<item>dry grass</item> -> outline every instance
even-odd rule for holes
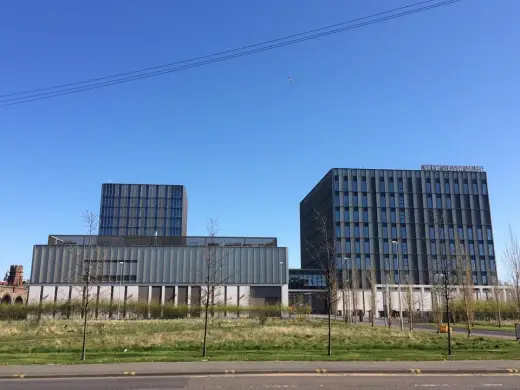
[[[211,321],[208,348],[211,354],[233,360],[279,360],[306,360],[324,356],[327,340],[327,326],[322,320],[299,321],[270,319],[263,326],[254,320],[229,320],[222,319]],[[199,355],[203,332],[203,321],[194,319],[178,320],[157,320],[89,322],[88,351],[99,358],[95,361],[117,361],[148,359],[167,361],[192,359]],[[334,324],[333,335],[333,349],[341,358],[359,360],[440,359],[446,348],[446,337],[429,332],[418,332],[410,333],[378,327],[348,325],[339,322]],[[55,356],[78,356],[81,346],[82,323],[78,321],[65,321],[20,322],[3,323],[0,339],[0,356],[9,356],[12,362],[18,362],[25,357],[37,362],[46,355],[48,363],[55,360]],[[517,345],[514,341],[477,337],[469,340],[462,335],[454,335],[454,349],[458,355],[473,358],[505,358],[520,357]]]

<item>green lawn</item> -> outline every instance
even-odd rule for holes
[[[335,322],[333,332],[333,358],[326,357],[327,343],[326,321],[269,319],[263,326],[256,320],[219,320],[211,321],[208,345],[209,360],[416,360],[446,360],[447,336],[428,332],[400,332],[397,328],[393,328],[358,326]],[[181,320],[158,320],[90,322],[88,331],[87,362],[92,363],[105,362],[200,361],[203,330],[203,320],[185,319]],[[66,364],[78,363],[81,349],[81,321],[43,321],[39,324],[28,322],[2,322],[0,336],[0,364],[55,363]],[[520,359],[520,347],[515,341],[476,337],[468,339],[463,335],[453,335],[453,359]]]
[[[491,323],[476,323],[472,329],[476,331],[479,330],[492,330],[509,331],[514,333],[515,329],[514,325],[510,324],[504,324],[500,327],[498,327],[498,325]],[[466,328],[468,324],[462,323],[458,323],[454,325],[453,326],[453,327],[460,328]]]

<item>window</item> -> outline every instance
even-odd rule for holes
[[[476,273],[473,273],[472,278],[473,276],[473,283],[474,285],[478,284],[477,277]]]
[[[426,191],[427,193],[431,193],[432,192],[431,183],[429,179],[426,182]]]
[[[446,197],[446,208],[450,209],[452,208],[452,204],[451,199],[450,197]]]
[[[337,176],[335,176],[334,187],[335,191],[339,191],[339,180]]]
[[[390,264],[389,257],[385,256],[384,261],[384,268],[385,270],[390,269]]]
[[[370,244],[368,240],[365,240],[364,243],[364,252],[366,253],[370,253]]]
[[[450,251],[451,255],[455,255],[455,244],[452,240],[452,242],[450,242]]]
[[[344,191],[348,191],[348,181],[347,177],[344,177],[343,185],[343,189]]]
[[[460,239],[464,239],[464,232],[463,228],[459,226],[458,229],[458,238]]]
[[[404,211],[400,211],[400,223],[402,224],[406,223],[405,217],[405,213]]]
[[[471,259],[471,266],[472,270],[476,270],[476,261],[475,259]]]
[[[487,193],[487,184],[484,180],[482,183],[482,192],[485,196]]]
[[[339,208],[336,208],[335,211],[335,217],[336,221],[339,221],[340,219],[340,212]]]
[[[357,178],[354,178],[352,185],[352,191],[357,192],[358,190],[358,185]]]
[[[438,209],[441,209],[442,207],[442,200],[440,195],[439,194],[436,198],[436,205]]]
[[[346,238],[350,238],[351,236],[350,225],[347,224],[345,227],[345,236]]]
[[[469,243],[469,251],[471,256],[474,256],[475,254],[474,245],[473,243]]]
[[[405,202],[404,195],[399,195],[399,207],[401,208],[405,208]]]
[[[340,239],[341,235],[341,228],[340,226],[336,226],[336,239]]]
[[[335,194],[334,200],[334,204],[338,206],[340,205],[340,201],[339,194],[337,191]]]
[[[474,181],[473,184],[473,194],[478,194],[478,186],[476,181]]]
[[[484,240],[483,239],[482,229],[479,226],[477,229],[477,239],[480,241]]]
[[[353,195],[353,206],[357,207],[358,205],[359,200],[358,199],[358,195],[356,194],[357,195]]]
[[[406,239],[407,238],[406,235],[406,227],[401,227],[401,237],[402,239]]]
[[[468,183],[469,182],[465,181],[464,180],[463,187],[464,194],[468,194],[469,192],[469,188]]]
[[[382,222],[387,222],[387,213],[385,209],[383,209],[382,212]]]
[[[350,217],[349,210],[345,210],[344,217],[345,215],[345,222],[350,222]]]
[[[392,195],[390,197],[390,207],[395,207],[395,197],[396,196]]]
[[[362,198],[362,207],[368,207],[367,195],[363,195]]]
[[[360,239],[356,240],[355,245],[355,247],[356,253],[360,253],[360,240],[358,240]]]
[[[492,232],[491,228],[488,227],[487,230],[487,240],[490,241],[492,240]]]
[[[433,240],[435,239],[435,228],[431,226],[429,228],[429,238]]]
[[[367,256],[365,257],[366,269],[371,269],[371,261],[369,256]]]
[[[474,238],[473,233],[473,229],[469,227],[468,228],[468,240],[473,240]]]
[[[359,269],[357,270],[361,269],[361,259],[358,255],[358,257],[356,257],[356,269]]]
[[[363,228],[363,237],[368,238],[369,238],[369,227],[366,225],[364,225]]]
[[[396,223],[396,214],[395,210],[393,211],[391,211],[391,223]]]
[[[407,243],[408,242],[402,242],[402,253],[404,254],[408,254]]]
[[[348,194],[344,194],[343,199],[343,204],[344,206],[348,206],[349,205],[349,201]]]
[[[383,238],[387,239],[388,237],[388,229],[386,225],[383,225]]]
[[[441,185],[440,181],[436,181],[436,193],[439,194],[441,193]]]
[[[384,194],[381,194],[380,197],[380,206],[382,207],[386,207],[386,198]]]
[[[364,210],[363,213],[363,222],[368,222],[368,210]]]
[[[445,238],[444,233],[444,229],[445,228],[441,227],[439,229],[439,236],[441,240],[444,240]]]
[[[395,283],[399,284],[400,282],[399,276],[400,276],[399,272],[397,271],[394,272],[394,277]]]
[[[480,262],[480,265],[481,271],[485,272],[486,270],[486,266],[485,261],[483,258]]]
[[[366,178],[362,178],[361,186],[361,190],[364,192],[368,191],[367,190],[367,183]]]
[[[409,267],[409,261],[407,256],[406,256],[404,257],[403,258],[403,265],[405,269]],[[404,249],[403,252],[404,254]]]
[[[454,186],[455,193],[458,194],[460,193],[459,186],[459,185],[458,181],[455,181]]]
[[[450,193],[450,185],[448,181],[445,181],[445,193],[448,194]]]
[[[359,226],[356,225],[354,228],[354,236],[355,238],[359,238],[360,236],[360,230]]]
[[[431,254],[435,256],[436,254],[437,256],[436,244],[433,242],[431,242]]]
[[[351,242],[352,241],[348,240],[346,242],[346,253],[349,254],[351,253]]]
[[[451,226],[448,230],[449,234],[449,238],[452,239],[454,239],[454,230]]]
[[[402,179],[399,179],[398,182],[398,192],[402,193],[403,191],[404,193],[404,188]]]
[[[433,204],[432,197],[433,196],[429,195],[427,197],[427,207],[429,208],[433,208]]]
[[[487,285],[488,283],[487,279],[487,275],[486,273],[482,273],[482,283],[483,285]]]
[[[382,179],[381,177],[380,182],[379,188],[380,192],[385,192],[385,183],[383,177]]]
[[[488,244],[488,253],[490,256],[494,256],[494,251],[493,244]]]
[[[394,184],[393,179],[390,179],[389,184],[389,192],[393,193],[395,191],[394,188]]]
[[[359,213],[358,209],[356,209],[354,210],[354,214],[353,216],[354,222],[359,222]]]
[[[397,228],[396,226],[392,226],[391,231],[391,237],[392,239],[396,239],[397,237]]]
[[[383,252],[384,254],[388,254],[389,252],[389,246],[388,241],[384,241],[383,244]]]
[[[491,272],[496,272],[496,261],[492,259],[490,261],[490,268]]]

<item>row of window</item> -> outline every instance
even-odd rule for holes
[[[164,208],[182,208],[183,204],[182,199],[176,198],[167,199],[145,198],[109,198],[105,199],[102,199],[101,203],[102,207],[129,208],[157,208],[155,207]]]
[[[437,242],[431,242],[430,245],[431,255],[438,255],[437,246]],[[469,256],[475,256],[475,246],[473,242],[469,242],[468,244]],[[480,243],[478,245],[478,252],[479,256],[485,256],[484,244]],[[457,253],[455,242],[451,240],[450,245],[450,251],[453,256]],[[489,256],[494,256],[494,247],[492,243],[488,243],[488,252]],[[441,254],[445,254],[446,246],[444,245],[440,245],[441,250]],[[462,249],[460,250],[463,251],[464,246],[461,245]]]
[[[179,227],[159,228],[138,228],[116,227],[100,227],[100,235],[115,235],[138,236],[154,236],[156,232],[158,236],[180,236],[183,229]]]
[[[129,197],[168,197],[183,197],[183,189],[181,186],[159,185],[147,185],[125,184],[121,185],[113,184],[104,184],[102,191],[102,196]]]
[[[455,208],[460,209],[465,208],[467,209],[471,208],[480,209],[480,200],[478,196],[474,195],[473,203],[473,207],[471,207],[469,198],[464,201],[464,207],[462,205],[460,197],[456,196],[455,199],[455,207],[451,197],[448,195],[444,195],[445,203],[445,208],[450,209]],[[434,208],[434,204],[439,209],[443,208],[442,195],[427,195],[427,208]],[[359,201],[361,200],[361,207],[369,207],[368,196],[367,194],[362,194],[361,196],[357,195],[352,195],[352,205],[350,206],[356,207],[360,205]],[[381,194],[378,207],[384,208],[388,206],[392,208],[396,208],[396,196],[390,195],[388,205],[386,200],[386,195]],[[397,199],[398,201],[398,207],[402,209],[406,208],[405,199],[405,195],[399,195]],[[349,194],[343,194],[343,206],[348,207],[349,205]],[[337,191],[334,201],[336,206],[340,206],[340,195]]]
[[[451,240],[455,240],[455,229],[452,227],[448,227],[446,236],[446,228],[436,228],[433,226],[429,226],[429,239],[432,240],[438,239],[443,240],[447,238]],[[386,223],[382,223],[382,238],[398,238],[398,230],[397,225],[393,224],[390,225],[390,230]],[[366,238],[370,238],[369,227],[366,223],[360,226],[356,224],[353,230],[353,236],[356,238],[362,237]],[[341,234],[341,227],[338,222],[336,225],[336,240],[340,240],[342,236],[348,238],[352,237],[352,230],[350,225],[346,224],[344,228],[344,235]],[[486,229],[486,239],[491,246],[493,239],[492,234],[492,229],[488,226]],[[470,242],[474,240],[474,229],[471,227],[467,227],[467,237]],[[401,225],[400,230],[400,239],[407,239],[407,230],[406,226]],[[459,226],[457,239],[460,241],[465,239],[464,230],[463,226]],[[482,242],[484,239],[482,227],[477,227],[477,241]],[[400,216],[400,223],[405,225],[404,216]],[[391,220],[395,223],[395,215]],[[350,221],[346,217],[346,222]]]
[[[457,230],[457,239],[462,240],[466,237],[470,240],[475,240],[474,231],[473,227],[467,226],[467,236],[464,235],[465,229],[460,225]],[[437,229],[433,226],[429,226],[429,238],[433,240],[434,238],[445,239],[445,228],[437,228]],[[477,239],[479,241],[483,241],[483,227],[476,227]],[[448,227],[448,238],[454,241],[455,237],[455,231],[453,227]],[[491,227],[486,227],[486,238],[488,242],[493,240]]]
[[[354,178],[352,182],[351,188],[349,188],[349,181],[345,176],[343,182],[343,186],[340,190],[339,177],[335,175],[335,181],[334,185],[335,191],[344,191],[359,192],[357,191],[366,192],[368,191],[367,179],[364,176],[359,183],[357,178]],[[471,184],[472,194],[487,194],[488,190],[486,181],[482,182],[481,192],[479,192],[478,184],[477,180],[473,180]],[[465,195],[470,193],[470,186],[468,180],[464,180],[462,184],[462,191]],[[388,192],[391,193],[395,192],[394,183],[393,179],[391,177],[388,182]],[[397,186],[398,193],[403,193],[404,191],[403,179],[398,179]],[[448,194],[451,193],[450,182],[445,179],[444,186],[444,193]],[[426,193],[432,193],[432,183],[430,179],[426,179]],[[458,180],[454,179],[454,194],[460,194],[460,186]],[[435,180],[435,192],[439,194],[441,193],[441,184],[440,180]],[[385,189],[385,182],[383,178],[380,182],[379,187],[380,191]]]

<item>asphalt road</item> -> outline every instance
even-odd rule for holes
[[[42,390],[63,390],[67,389],[84,390],[105,390],[109,389],[144,390],[188,389],[193,390],[261,390],[270,389],[293,390],[362,389],[397,389],[404,390],[434,388],[443,388],[457,390],[470,389],[474,390],[495,388],[502,389],[520,389],[520,376],[409,376],[356,376],[328,375],[324,376],[280,375],[273,376],[259,375],[257,376],[185,377],[153,377],[77,379],[34,379],[0,380],[0,389],[5,390],[37,389]]]

